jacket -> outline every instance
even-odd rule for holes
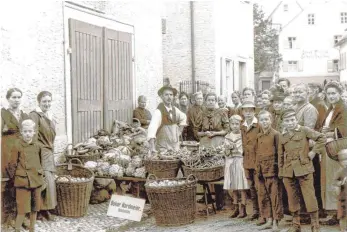
[[[260,132],[260,128],[257,121],[253,122],[249,129],[243,124],[241,128],[243,150],[244,162],[243,164],[245,169],[255,169],[256,167],[255,163],[256,159],[256,144],[255,142],[257,138],[258,133]]]
[[[257,173],[261,174],[265,177],[272,177],[278,175],[278,156],[277,151],[278,153],[279,132],[271,128],[267,131],[265,133],[262,131],[257,134],[256,145],[256,167]]]
[[[10,178],[14,178],[14,187],[31,188],[36,188],[42,186],[44,182],[43,177],[43,169],[41,165],[41,147],[37,143],[33,143],[28,144],[22,140],[18,140],[11,150],[11,160],[8,169],[8,171]]]
[[[347,108],[344,104],[342,100],[340,100],[336,105],[331,119],[329,125],[331,132],[335,132],[334,131],[336,127],[342,136],[343,137],[347,137]],[[324,125],[325,121],[329,114],[333,109],[333,108],[334,107],[330,106],[325,115],[325,118],[322,125]]]
[[[143,109],[139,107],[138,107],[134,110],[133,111],[133,118],[138,118],[141,124],[141,128],[142,127],[146,129],[148,128],[149,124],[147,121],[147,120],[151,120],[152,117],[150,112],[147,109]]]
[[[315,130],[320,131],[323,125],[324,119],[325,121],[325,116],[327,111],[327,107],[324,102],[324,101],[319,98],[320,97],[315,97],[310,103],[317,109],[318,113],[318,118],[316,123]]]
[[[279,165],[279,176],[286,177],[293,177],[293,173],[297,177],[306,175],[314,172],[313,164],[308,155],[309,151],[309,138],[316,142],[312,150],[314,152],[317,154],[322,154],[326,140],[326,136],[323,134],[313,130],[308,127],[298,125],[294,130],[294,133],[291,135],[286,129],[280,137],[278,149]]]

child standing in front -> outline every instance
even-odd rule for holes
[[[263,110],[258,113],[258,121],[261,129],[257,136],[256,143],[256,169],[258,181],[258,199],[261,218],[265,218],[268,222],[260,229],[272,229],[274,231],[278,231],[278,223],[283,217],[283,208],[282,203],[280,182],[278,178],[278,157],[277,153],[279,138],[279,133],[271,127],[273,118],[270,112]]]
[[[14,178],[14,185],[16,189],[17,216],[15,226],[15,231],[19,232],[25,218],[25,213],[30,213],[30,232],[34,231],[36,221],[37,213],[40,209],[41,195],[41,188],[44,184],[43,175],[43,170],[41,164],[41,149],[39,145],[33,142],[33,138],[35,134],[35,124],[31,119],[22,121],[21,130],[22,138],[14,146],[11,151],[11,159],[8,172],[9,172],[10,178]]]
[[[246,192],[249,188],[245,173],[243,166],[243,155],[241,130],[240,129],[242,118],[238,115],[233,115],[230,119],[230,126],[231,132],[225,136],[225,150],[226,158],[225,165],[224,186],[223,186],[225,190],[232,190],[234,210],[231,215],[230,218],[243,218],[247,216],[246,211]],[[240,200],[240,208],[238,204]]]
[[[347,231],[347,149],[342,149],[338,154],[338,159],[340,164],[342,165],[343,169],[335,174],[335,181],[334,185],[337,186],[338,204],[338,213],[337,218],[338,216],[341,231]]]

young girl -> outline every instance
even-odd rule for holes
[[[234,209],[230,217],[234,218],[238,216],[238,218],[243,218],[247,216],[246,211],[246,190],[249,189],[243,166],[243,159],[242,152],[243,154],[242,145],[242,140],[240,127],[242,118],[238,115],[233,115],[230,119],[230,124],[231,132],[225,136],[225,150],[226,155],[224,185],[224,189],[228,190],[232,190]],[[240,208],[238,203],[240,199],[241,201]]]
[[[341,231],[347,231],[347,149],[342,149],[338,154],[339,163],[342,165],[343,169],[340,171],[336,173],[336,176],[334,185],[337,186],[338,204],[338,213],[337,218],[338,216]]]
[[[21,132],[22,138],[15,144],[11,151],[11,159],[8,170],[10,178],[14,178],[14,185],[16,189],[17,216],[15,226],[15,231],[19,232],[25,218],[25,213],[30,213],[30,232],[34,231],[37,213],[40,209],[41,195],[41,188],[44,184],[43,175],[43,170],[41,164],[41,149],[39,145],[33,142],[33,138],[35,134],[35,124],[31,119],[22,121]]]

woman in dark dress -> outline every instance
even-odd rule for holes
[[[196,92],[192,97],[194,103],[189,109],[187,115],[188,128],[187,126],[188,133],[188,137],[187,140],[194,141],[199,141],[199,138],[197,134],[201,126],[202,121],[203,103],[203,93],[201,92]]]
[[[10,159],[10,150],[13,145],[19,139],[20,133],[20,125],[23,120],[28,119],[28,115],[26,114],[19,108],[20,106],[22,95],[22,91],[16,88],[12,88],[7,91],[6,97],[10,106],[7,109],[3,108],[1,110],[1,126],[2,130],[1,149],[1,169],[2,185],[1,189],[2,197],[2,223],[6,223],[8,225],[12,223],[13,224],[16,216],[15,191],[12,180],[9,180],[9,176],[7,170]]]
[[[325,119],[323,122],[322,132],[327,136],[327,143],[335,138],[335,130],[337,130],[339,137],[347,138],[347,108],[344,104],[341,95],[343,91],[343,88],[339,82],[333,81],[326,84],[325,89],[326,96],[330,106],[329,107],[325,115]],[[334,212],[332,218],[325,223],[330,224],[337,224],[338,222],[336,215],[337,205],[337,200],[333,185],[335,175],[341,168],[338,162],[331,159],[326,155],[322,155],[321,169],[322,177],[321,175],[322,194],[323,208],[328,212]]]
[[[220,146],[224,143],[224,139],[229,130],[229,119],[226,111],[222,109],[216,107],[217,99],[217,95],[213,93],[208,93],[205,98],[206,107],[203,112],[202,117],[202,122],[198,133],[197,133],[200,138],[200,146],[205,148],[216,147]],[[216,198],[216,202],[217,210],[221,210],[224,208],[224,204],[223,185],[215,185]]]
[[[53,153],[55,136],[56,136],[55,126],[56,122],[53,117],[50,111],[52,98],[52,94],[47,91],[43,91],[38,94],[37,99],[39,106],[33,111],[29,115],[36,124],[37,135],[37,139],[38,143],[42,146],[42,165],[44,170],[44,174],[46,183],[46,189],[42,191],[42,202],[40,214],[39,218],[40,220],[40,216],[45,216],[49,220],[55,220],[52,216],[49,211],[54,210],[57,204],[56,186],[55,183],[54,174],[56,170],[54,161],[54,157]]]
[[[181,111],[187,115],[188,114],[189,104],[189,97],[187,93],[183,92],[182,91],[179,95],[179,107],[178,107],[180,111]],[[187,141],[188,139],[188,127],[185,127],[182,132],[182,137],[183,141]]]

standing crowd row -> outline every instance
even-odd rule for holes
[[[278,230],[278,223],[288,210],[293,217],[291,231],[301,231],[300,218],[309,215],[312,231],[319,231],[319,216],[323,217],[326,212],[332,214],[331,221],[340,220],[341,230],[346,231],[346,222],[347,152],[340,152],[339,162],[327,157],[325,144],[337,138],[347,137],[347,123],[346,88],[336,81],[331,81],[322,86],[318,84],[299,84],[292,87],[288,79],[279,79],[275,86],[257,96],[252,88],[244,88],[241,93],[235,91],[232,95],[233,107],[226,106],[225,97],[219,97],[212,93],[204,95],[200,92],[195,93],[190,100],[192,105],[188,106],[189,96],[183,92],[178,95],[177,90],[168,85],[157,91],[162,100],[152,117],[146,107],[146,99],[143,95],[138,98],[139,107],[134,110],[134,117],[139,119],[143,127],[148,128],[148,136],[152,152],[179,149],[179,140],[194,140],[204,147],[216,147],[223,145],[226,149],[226,157],[224,186],[215,185],[217,210],[222,210],[224,206],[223,189],[231,191],[234,205],[231,217],[243,218],[247,216],[246,209],[247,192],[250,193],[253,211],[249,218],[256,221],[261,229],[269,229]],[[177,95],[179,103],[174,102]],[[341,192],[336,196],[336,190]]]

